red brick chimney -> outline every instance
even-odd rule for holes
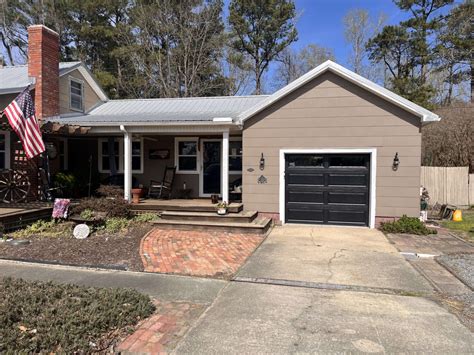
[[[45,118],[59,115],[59,35],[54,31],[42,25],[33,25],[28,28],[28,76],[36,78],[35,87],[35,101],[36,115],[39,120]]]

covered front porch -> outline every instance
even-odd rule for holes
[[[170,193],[163,197],[168,200],[173,199],[204,199],[209,204],[212,196],[217,196],[222,202],[241,201],[242,185],[242,140],[241,131],[224,124],[212,125],[208,124],[204,126],[190,127],[172,127],[154,126],[140,127],[123,125],[112,127],[91,127],[86,135],[62,137],[61,142],[64,146],[60,155],[61,164],[51,163],[52,174],[66,171],[75,176],[85,175],[89,172],[92,195],[99,184],[110,184],[123,186],[124,198],[131,202],[133,189],[140,188],[142,192],[142,201],[149,197],[151,182],[159,183],[163,181],[166,169],[175,169],[172,178]]]

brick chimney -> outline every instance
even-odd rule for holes
[[[33,25],[28,28],[28,76],[36,78],[35,87],[35,101],[36,115],[39,120],[45,118],[59,115],[59,35],[54,31],[42,25]]]

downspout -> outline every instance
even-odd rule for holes
[[[120,129],[124,134],[124,198],[127,202],[131,202],[132,175],[132,166],[131,161],[132,157],[131,152],[131,135],[126,129],[124,125],[120,125]]]

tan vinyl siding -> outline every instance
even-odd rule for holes
[[[83,81],[83,90],[84,98],[83,96],[84,111],[88,112],[100,102],[100,98],[98,96],[88,83],[85,80],[81,73],[76,69],[71,72],[60,77],[59,82],[59,92],[60,114],[75,112],[78,110],[72,110],[70,107],[70,77]]]
[[[376,216],[380,217],[408,215],[417,216],[419,212],[419,196],[421,149],[420,119],[332,73],[325,73],[250,119],[245,124],[243,134],[243,183],[244,187],[243,200],[246,209],[272,213],[279,213],[279,151],[283,149],[377,148]],[[392,171],[392,161],[397,151],[401,162],[398,171]],[[265,158],[265,168],[262,172],[258,166],[262,152]],[[257,184],[257,178],[263,174],[267,179],[267,184]]]

